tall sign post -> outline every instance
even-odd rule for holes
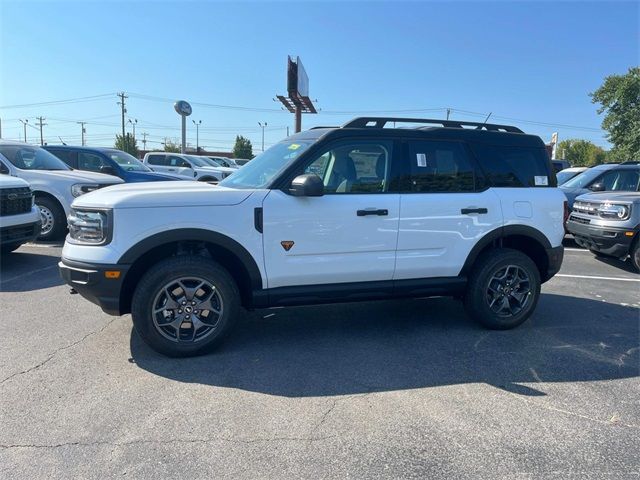
[[[186,117],[192,114],[192,106],[187,102],[183,100],[179,100],[174,103],[174,108],[177,113],[181,116],[182,129],[181,153],[186,153]]]
[[[301,61],[300,57],[295,57],[295,60],[289,55],[287,70],[287,86],[288,96],[278,95],[277,97],[285,107],[289,111],[295,115],[295,133],[301,132],[302,117],[302,113],[318,113],[309,96],[309,81],[308,76]]]

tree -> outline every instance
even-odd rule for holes
[[[115,148],[126,152],[138,158],[139,152],[136,139],[130,133],[126,133],[124,137],[121,135],[116,134]]]
[[[590,94],[593,103],[598,103],[602,106],[597,110],[599,114],[605,113],[601,127],[608,132],[607,138],[613,144],[612,157],[622,160],[640,160],[640,67],[632,67],[625,75],[613,75],[606,77],[603,84],[594,92]]]
[[[559,156],[569,161],[572,166],[594,166],[605,162],[606,158],[606,152],[600,147],[587,140],[577,139],[569,139],[559,142],[557,150]]]
[[[164,143],[164,151],[167,152],[176,153],[180,153],[181,149],[180,144],[179,146],[177,142],[174,142],[168,139],[166,139]]]
[[[250,140],[240,135],[239,134],[236,138],[235,144],[233,150],[233,154],[234,158],[238,158],[253,159],[252,145]]]

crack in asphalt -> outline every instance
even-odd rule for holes
[[[34,371],[44,366],[51,360],[59,353],[66,350],[78,345],[84,341],[91,336],[99,334],[115,321],[119,318],[115,317],[104,325],[99,329],[95,331],[89,333],[84,336],[80,339],[68,345],[59,348],[55,350],[51,353],[41,362],[34,366],[28,368],[22,371],[16,372],[1,380],[0,381],[0,385],[1,385],[15,377]]]
[[[102,446],[123,447],[148,444],[157,444],[159,445],[175,443],[203,443],[222,442],[243,444],[247,445],[264,442],[314,442],[328,440],[336,437],[336,435],[316,437],[273,437],[269,438],[239,439],[224,437],[198,438],[175,438],[160,440],[135,440],[123,442],[114,441],[74,442],[65,442],[57,444],[0,444],[0,450],[17,449],[54,449],[68,447],[85,447]]]

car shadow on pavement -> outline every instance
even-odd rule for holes
[[[170,359],[155,353],[132,330],[131,341],[132,362],[151,373],[178,381],[239,389],[287,397],[326,396],[400,390],[455,384],[482,382],[522,395],[545,395],[534,387],[537,382],[567,382],[607,380],[640,376],[638,309],[593,300],[543,293],[534,317],[517,329],[506,331],[489,331],[478,326],[466,317],[460,303],[446,298],[375,302],[298,308],[264,310],[248,314],[220,348],[210,355],[185,359]]]
[[[60,256],[54,255],[29,253],[18,250],[19,251],[3,256],[0,260],[0,292],[26,292],[58,286],[64,284],[59,274],[57,266]]]

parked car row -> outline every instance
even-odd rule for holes
[[[15,250],[21,244],[34,239],[47,241],[60,239],[67,230],[67,220],[74,199],[84,194],[101,188],[123,183],[192,180],[216,183],[228,177],[240,167],[231,160],[224,158],[154,152],[146,155],[143,162],[127,153],[113,148],[85,147],[61,145],[34,146],[20,142],[0,141],[0,203],[0,240],[3,253]]]

